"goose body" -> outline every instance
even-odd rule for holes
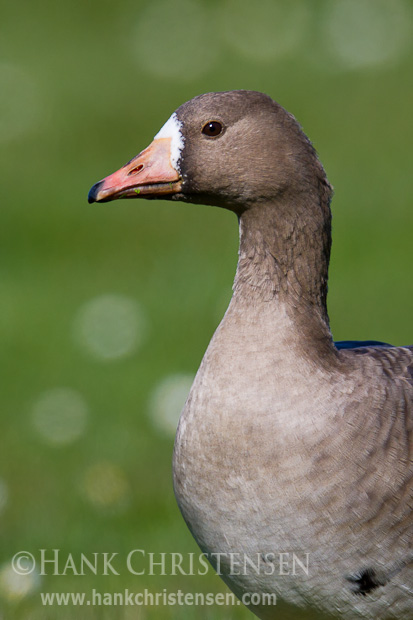
[[[240,220],[240,250],[232,301],[205,354],[180,419],[173,458],[175,496],[186,522],[197,542],[230,588],[263,620],[279,618],[277,607],[255,599],[251,605],[244,595],[274,594],[280,599],[302,608],[302,618],[308,610],[350,620],[361,618],[407,620],[413,618],[413,347],[396,347],[374,342],[333,344],[326,307],[327,279],[331,237],[329,204],[332,192],[315,151],[293,117],[266,95],[250,91],[202,94],[180,107],[156,137],[153,143],[123,168],[92,187],[88,198],[92,202],[127,197],[153,197],[216,205],[233,211]]]

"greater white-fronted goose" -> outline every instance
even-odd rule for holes
[[[168,120],[149,147],[114,174],[91,187],[89,202],[129,198],[160,198],[215,205],[231,210],[238,216],[240,233],[239,257],[230,306],[209,345],[180,418],[173,459],[175,494],[182,513],[195,539],[236,595],[274,593],[285,601],[303,608],[296,617],[305,617],[305,609],[353,620],[357,618],[411,620],[413,616],[413,347],[395,347],[372,341],[333,344],[326,307],[328,267],[331,241],[330,210],[331,188],[313,147],[293,117],[268,96],[251,90],[203,94],[182,105]],[[261,619],[280,618],[277,608],[257,598],[242,600]]]

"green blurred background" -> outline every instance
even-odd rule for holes
[[[91,185],[142,150],[178,105],[202,92],[243,88],[265,91],[295,115],[313,141],[335,189],[329,307],[335,339],[379,339],[396,344],[413,342],[412,237],[412,3],[408,0],[264,0],[254,3],[249,0],[73,0],[66,2],[2,2],[0,30],[0,150],[1,190],[0,261],[1,411],[0,492],[0,619],[39,620],[45,618],[167,618],[246,619],[253,616],[240,607],[44,608],[38,592],[150,590],[225,592],[226,588],[210,569],[208,576],[133,576],[123,569],[119,575],[52,576],[16,576],[9,563],[16,552],[26,549],[39,559],[39,549],[59,549],[63,566],[69,554],[118,553],[123,565],[129,551],[199,553],[176,507],[171,483],[171,457],[176,419],[205,349],[229,299],[237,252],[237,226],[235,216],[209,207],[140,201],[87,205],[87,193]]]

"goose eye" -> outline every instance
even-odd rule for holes
[[[209,137],[215,137],[221,134],[223,129],[222,124],[217,121],[210,121],[203,127],[202,132],[204,134]]]

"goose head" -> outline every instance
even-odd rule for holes
[[[311,144],[294,118],[268,96],[258,92],[244,90],[204,94],[196,97],[179,107],[160,130],[150,145],[119,170],[94,185],[89,192],[89,202],[104,202],[122,198],[159,198],[220,206],[241,214],[255,204],[273,202],[286,193],[319,192],[320,182],[326,184],[324,171]]]

